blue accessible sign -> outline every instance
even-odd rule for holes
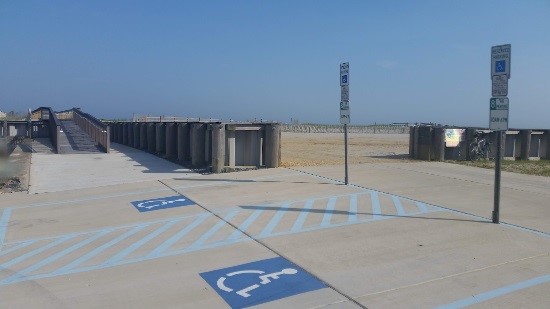
[[[506,61],[504,60],[500,60],[495,62],[495,72],[500,73],[504,73],[506,70]]]
[[[182,195],[166,197],[148,200],[136,201],[131,202],[132,205],[141,212],[154,211],[154,210],[170,208],[185,206],[195,205],[196,203],[186,197]]]
[[[321,289],[327,286],[307,272],[281,257],[267,259],[222,269],[201,273],[200,276],[233,308],[244,308],[315,290]]]

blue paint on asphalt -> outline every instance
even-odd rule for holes
[[[151,252],[148,256],[153,257],[159,256],[161,253],[165,251],[182,238],[206,220],[211,215],[208,213],[204,213],[196,218],[193,222],[182,229],[167,240]]]
[[[36,240],[30,240],[32,241],[28,241],[20,243],[19,243],[16,245],[14,245],[4,250],[0,251],[0,257],[4,255],[6,255],[10,253],[26,247],[36,242]]]
[[[238,230],[234,231],[232,235],[227,239],[230,240],[237,240],[244,235],[244,233],[252,224],[262,213],[265,210],[261,209],[256,209],[238,228]]]
[[[303,208],[303,211],[301,211],[291,230],[293,232],[297,232],[301,230],[302,229],[306,219],[312,208],[314,203],[314,199],[311,199],[307,200]]]
[[[476,295],[445,305],[437,307],[439,309],[455,309],[462,308],[474,305],[498,297],[514,292],[531,287],[542,284],[550,282],[550,275],[545,275],[539,277],[513,284],[507,286],[483,293]]]
[[[170,221],[156,229],[155,231],[149,234],[138,241],[134,242],[134,243],[121,251],[111,258],[104,262],[108,265],[114,265],[116,264],[127,256],[147,243],[156,237],[165,232],[169,229],[175,224],[182,220],[173,220],[175,221]]]
[[[8,282],[22,278],[28,274],[56,261],[57,260],[89,244],[102,237],[110,232],[110,230],[106,230],[101,233],[98,233],[84,240],[73,245],[72,246],[43,259],[39,262],[32,265],[28,267],[23,270],[17,272],[13,275],[3,280]]]
[[[353,222],[357,221],[357,194],[354,194],[350,196],[350,206],[348,218],[348,222]]]
[[[4,285],[24,281],[102,269],[115,266],[135,263],[164,257],[231,245],[235,243],[249,241],[253,238],[265,238],[319,230],[396,218],[395,216],[365,216],[359,217],[357,212],[359,207],[370,207],[369,203],[357,203],[360,196],[372,196],[370,192],[333,196],[289,202],[279,206],[276,212],[265,210],[273,210],[273,206],[259,206],[251,212],[241,207],[218,213],[223,219],[206,220],[213,217],[211,213],[203,213],[196,215],[176,217],[136,224],[68,234],[56,237],[39,238],[14,242],[5,244],[5,250],[0,252],[0,256],[5,255],[3,267],[8,266],[17,272],[22,272],[26,275],[0,279],[0,285]],[[225,229],[226,221],[234,221],[238,214],[247,214],[242,220],[238,230],[229,228]],[[123,240],[129,238],[150,227],[150,232],[128,245]],[[284,217],[288,212],[300,212],[293,223],[285,221],[284,227],[279,225],[283,218],[294,218],[290,216]],[[427,204],[423,212],[413,212],[405,214],[411,216],[442,210]],[[308,214],[323,213],[323,220],[313,220],[307,225]],[[69,253],[74,257],[63,265],[57,265],[54,271],[47,270],[53,268],[48,264],[59,264]],[[349,202],[347,211],[335,211],[335,204],[342,208],[343,202],[338,202],[340,198]],[[39,254],[43,255],[36,264],[23,263],[28,259]],[[86,236],[86,240],[68,248],[65,244]],[[145,249],[144,245],[155,239],[160,243],[151,249]],[[254,226],[255,233],[248,233],[251,237],[242,237],[243,232]],[[326,205],[324,210],[312,211],[314,205]],[[384,204],[384,212],[392,213],[393,206]],[[271,215],[271,220],[260,225],[260,218],[265,218]],[[190,232],[198,229],[199,225],[204,232],[198,235]],[[176,243],[186,244],[182,247],[173,248]],[[172,227],[183,225],[176,230]],[[89,261],[94,261],[95,265],[90,265]],[[381,213],[381,209],[372,213]],[[24,249],[32,245],[31,250]],[[341,219],[335,221],[336,215]],[[132,253],[134,257],[128,258]],[[341,220],[343,215],[346,220]],[[397,207],[394,199],[394,207]]]
[[[287,208],[289,208],[290,205],[291,204],[287,203],[281,206],[281,207],[273,217],[271,220],[258,237],[261,238],[269,236],[282,218],[286,212]]]
[[[141,212],[145,212],[163,209],[195,205],[196,203],[186,197],[182,195],[167,197],[131,202],[131,203],[137,210]]]
[[[239,211],[235,210],[230,212],[224,217],[222,221],[217,222],[214,226],[205,233],[197,240],[192,244],[188,248],[192,250],[198,248],[199,248],[211,237],[222,228],[225,226],[229,226],[227,222],[229,222]]]
[[[373,219],[376,220],[381,218],[381,208],[378,192],[374,191],[370,191],[371,196],[372,210],[373,215]]]
[[[0,219],[0,251],[1,251],[3,246],[5,237],[7,230],[8,225],[11,214],[11,209],[9,208],[4,209],[4,210]]]
[[[224,300],[231,308],[245,308],[312,291],[325,288],[326,285],[301,268],[291,263],[287,260],[281,257],[268,259],[244,264],[202,273],[200,275]]]
[[[427,205],[425,203],[421,202],[416,202],[416,204],[419,210],[420,211],[422,212],[427,210]]]
[[[63,267],[54,272],[63,273],[78,266],[87,261],[93,258],[105,250],[144,229],[146,226],[137,226],[129,230],[125,233],[98,247]]]
[[[328,201],[324,214],[321,224],[321,227],[326,227],[330,226],[330,223],[334,209],[336,204],[336,200],[337,200],[335,197],[331,197]]]
[[[405,211],[404,210],[401,202],[399,198],[395,196],[392,196],[392,200],[396,209],[398,217],[399,216],[403,216],[405,215]]]
[[[41,253],[62,243],[70,239],[75,238],[72,236],[65,236],[60,238],[53,242],[22,255],[15,258],[7,262],[0,265],[0,268],[7,268],[12,267],[12,266],[22,262],[31,257]]]

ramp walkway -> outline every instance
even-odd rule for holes
[[[62,120],[61,125],[62,131],[59,136],[60,152],[62,154],[92,153],[99,153],[103,152],[96,146],[96,144],[89,135],[84,132],[74,121],[70,120]]]

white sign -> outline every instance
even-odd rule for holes
[[[349,86],[341,86],[341,101],[349,101]]]
[[[341,86],[345,86],[349,85],[349,63],[347,62],[345,63],[341,63],[340,66],[340,84]]]
[[[511,47],[510,43],[505,45],[493,46],[491,49],[491,76],[500,75],[504,75],[510,78],[511,53]]]
[[[490,120],[489,129],[497,131],[504,131],[508,130],[509,106],[509,98],[490,98]]]
[[[340,104],[340,110],[349,110],[349,101],[341,101]]]
[[[349,124],[350,122],[350,117],[349,102],[347,101],[343,101],[341,102],[340,103],[340,123],[343,124]]]
[[[494,75],[496,76],[492,76],[492,96],[494,97],[503,96],[507,96],[508,94],[508,77],[505,75]]]

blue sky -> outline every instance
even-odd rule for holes
[[[433,122],[452,125],[488,126],[489,102],[491,94],[490,65],[490,48],[494,45],[512,43],[512,75],[509,82],[510,128],[550,128],[550,1],[281,1],[0,1],[0,110],[6,111],[51,106],[57,110],[76,107],[102,118],[131,118],[133,114],[170,115],[244,120],[257,118],[287,122],[294,118],[304,122],[339,123],[339,63],[348,61],[350,65],[350,107],[352,124],[404,122]]]

